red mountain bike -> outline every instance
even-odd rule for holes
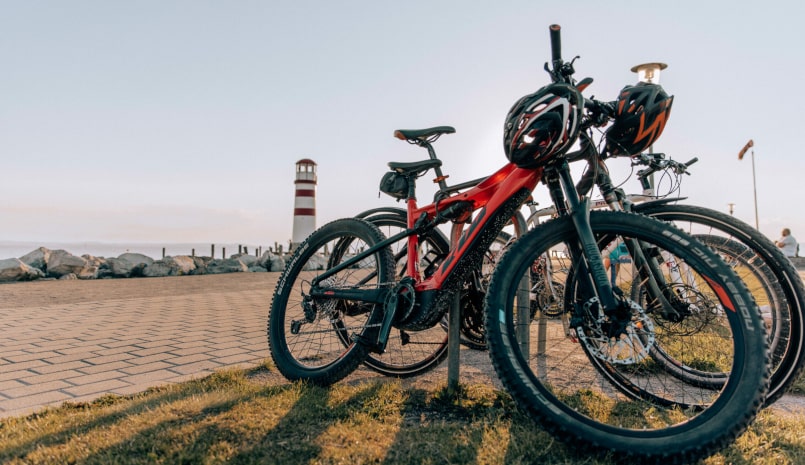
[[[767,344],[759,312],[740,280],[711,250],[683,232],[656,220],[622,212],[590,212],[588,200],[577,195],[565,156],[583,124],[584,99],[572,78],[572,64],[561,60],[558,26],[551,26],[553,69],[548,68],[554,83],[518,101],[510,112],[506,151],[509,163],[470,189],[419,207],[416,197],[416,178],[442,164],[437,158],[407,163],[391,162],[383,191],[406,199],[408,227],[387,239],[372,222],[356,218],[339,219],[318,229],[296,249],[275,289],[268,321],[268,343],[277,369],[288,378],[326,386],[346,377],[373,353],[384,353],[393,328],[416,334],[438,325],[454,295],[460,291],[470,273],[481,265],[485,253],[541,180],[554,191],[552,197],[564,199],[564,216],[534,228],[512,244],[497,264],[486,296],[485,311],[490,354],[499,377],[520,406],[550,431],[584,449],[610,450],[619,455],[666,462],[694,460],[719,448],[745,430],[762,403],[768,385]],[[663,326],[654,324],[655,315],[611,286],[600,251],[617,240],[640,246],[631,249],[636,276],[647,288],[662,275],[657,266],[658,258],[671,255],[699,278],[701,290],[720,303],[721,311],[708,321],[707,331],[666,337]],[[557,248],[572,259],[576,299],[569,328],[559,324],[533,324],[530,272],[536,259]],[[693,360],[701,370],[712,369],[729,377],[718,389],[689,383],[660,368],[652,370],[650,353],[658,342],[701,347]],[[419,240],[447,221],[467,225],[453,248],[442,258],[423,269]],[[419,130],[397,130],[395,136],[431,150],[433,138],[455,131],[447,126]],[[405,272],[398,277],[391,245],[404,243]],[[640,386],[640,396],[620,391],[627,379]],[[618,383],[601,373],[603,369],[616,371]],[[566,336],[558,340],[546,336],[557,331]]]

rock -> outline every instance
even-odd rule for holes
[[[176,257],[166,257],[163,259],[155,261],[151,264],[144,267],[142,274],[147,277],[179,276],[192,274],[196,269],[196,265],[192,257],[185,256],[180,256]]]
[[[154,263],[153,259],[142,254],[134,253],[125,253],[116,258],[108,258],[106,262],[110,271],[112,276],[117,277],[131,277],[142,276],[143,270],[148,266]]]
[[[211,274],[218,274],[238,272],[248,272],[248,267],[239,260],[240,259],[215,259],[209,262],[206,267],[206,273]]]
[[[109,268],[107,263],[105,262],[99,269],[97,275],[96,274],[96,279],[110,279],[115,278],[115,277],[112,272]]]
[[[192,257],[186,256],[177,256],[172,258],[177,267],[179,275],[187,275],[191,274],[196,270],[197,266],[195,261]]]
[[[202,257],[194,256],[192,258],[195,268],[192,272],[192,274],[197,275],[202,275],[207,273],[207,266],[213,259],[209,257]]]
[[[327,264],[327,257],[322,257],[318,255],[314,255],[305,263],[304,268],[305,271],[324,270]]]
[[[259,260],[258,257],[246,254],[236,254],[229,258],[237,259],[239,260],[248,267],[255,266],[253,265],[258,265]]]
[[[90,255],[86,254],[81,256],[86,260],[86,264],[83,270],[79,274],[77,279],[95,279],[99,277],[100,272],[101,268],[105,265],[106,259],[101,257],[97,257]]]
[[[71,274],[80,275],[87,265],[87,260],[82,257],[78,257],[64,250],[59,249],[51,252],[47,261],[47,275],[54,277],[59,278],[65,275]]]
[[[44,277],[44,273],[40,269],[32,267],[20,260],[15,258],[0,260],[0,282],[4,282],[25,281],[38,279]]]
[[[47,264],[51,251],[44,247],[40,247],[19,258],[21,261],[29,266],[36,268],[40,270],[44,273],[47,268]]]
[[[258,263],[269,271],[283,271],[285,268],[285,260],[280,256],[265,252],[260,258]]]
[[[167,256],[165,259],[157,260],[143,268],[142,275],[146,277],[157,277],[176,276],[178,273],[178,267],[173,259]]]
[[[90,255],[76,256],[64,250],[51,250],[45,247],[40,247],[17,259],[9,259],[4,262],[0,274],[0,281],[15,281],[35,279],[93,279],[126,278],[142,276],[150,277],[231,273],[236,272],[252,272],[283,271],[285,267],[285,258],[268,251],[258,257],[245,253],[232,255],[229,259],[215,259],[210,257],[190,256],[166,257],[159,261],[139,253],[126,253],[116,257],[104,258]],[[311,260],[312,268],[322,269],[327,261],[322,262]]]

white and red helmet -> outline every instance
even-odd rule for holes
[[[511,108],[507,116],[504,127],[504,148],[508,160],[522,168],[538,168],[565,154],[577,139],[583,110],[583,96],[574,86],[562,83],[554,83],[540,89],[536,92],[521,98]]]

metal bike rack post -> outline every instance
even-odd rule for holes
[[[455,394],[458,390],[460,370],[460,291],[454,297],[448,313],[448,368],[447,385],[448,393]],[[525,302],[526,311],[518,310],[518,336],[523,353],[528,354],[530,315],[530,279],[528,275],[521,281],[518,293],[518,308],[524,305],[520,302]],[[521,212],[516,212],[512,218],[515,229],[515,236],[519,238],[527,229],[527,224]],[[454,224],[451,233],[451,249],[456,246],[463,230],[463,225]]]
[[[450,396],[458,392],[460,365],[460,292],[457,292],[451,303],[448,314],[448,360],[447,389]],[[463,225],[459,224],[454,224],[451,231],[451,249],[455,248],[463,230]]]
[[[529,351],[530,341],[530,324],[531,320],[530,311],[530,290],[531,286],[530,271],[530,266],[529,271],[524,275],[519,284],[517,294],[517,335],[521,353],[527,356],[531,352]],[[518,212],[513,217],[516,237],[521,237],[527,230],[527,224],[522,214]]]
[[[447,387],[449,395],[455,395],[458,391],[459,380],[460,334],[460,293],[456,293],[450,306],[448,317],[449,318],[448,333],[448,378]]]

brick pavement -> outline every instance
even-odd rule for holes
[[[230,275],[155,278],[109,281],[37,282],[0,285],[0,417],[17,416],[66,401],[89,401],[107,393],[125,395],[143,391],[158,384],[175,383],[202,376],[222,367],[257,365],[268,356],[265,328],[270,296],[276,281],[277,273],[241,273]]]
[[[226,275],[87,281],[55,281],[0,284],[0,418],[26,414],[67,401],[90,401],[108,393],[123,395],[137,393],[161,384],[180,382],[207,375],[219,368],[238,366],[247,367],[261,363],[268,355],[265,327],[270,300],[278,273],[237,273]],[[462,382],[497,382],[486,352],[461,349]],[[805,413],[805,399],[799,396],[785,396],[772,407],[779,411],[800,415]],[[432,385],[446,380],[446,362],[438,369],[414,379]],[[360,369],[350,377],[356,380],[377,375],[367,369]]]

